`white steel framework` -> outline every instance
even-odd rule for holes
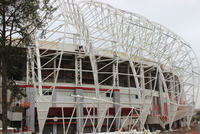
[[[70,133],[71,125],[75,119],[77,123],[77,127],[76,131],[79,133],[92,132],[94,133],[104,131],[108,132],[113,131],[113,126],[121,132],[125,127],[127,132],[137,128],[143,130],[147,121],[148,116],[155,115],[154,110],[154,105],[158,101],[160,105],[160,112],[161,124],[164,128],[169,123],[170,130],[174,121],[184,118],[189,126],[194,110],[199,88],[199,65],[196,57],[190,46],[180,37],[161,25],[150,21],[142,16],[115,8],[105,3],[90,1],[84,1],[58,0],[51,3],[58,8],[54,14],[52,19],[48,22],[46,30],[46,36],[42,38],[36,37],[35,46],[30,47],[28,50],[27,82],[34,85],[39,128],[39,132],[42,133],[47,120],[62,120],[63,132],[65,134]],[[62,100],[57,92],[57,88],[66,84],[71,83],[75,89],[73,93],[65,94],[69,100]],[[61,107],[62,111],[62,117],[48,117],[49,107]],[[70,68],[63,66],[64,58],[66,55],[71,56],[74,60],[73,64]],[[71,73],[75,82],[65,81],[61,81],[62,72]],[[83,78],[86,73],[90,74],[93,79],[93,85],[84,84]],[[70,116],[65,116],[64,107],[74,107]],[[91,86],[94,93],[85,93],[85,88]],[[114,107],[115,112],[113,116],[109,114],[109,107]],[[86,65],[89,68],[84,68],[84,59],[88,59]],[[123,108],[129,109],[127,113],[123,115]],[[84,107],[87,114],[83,114]],[[90,123],[91,129],[86,127]],[[108,90],[103,90],[103,88],[108,88]],[[53,94],[45,95],[50,92]]]

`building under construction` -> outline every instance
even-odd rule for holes
[[[121,10],[101,2],[73,0],[60,0],[51,3],[59,9],[53,14],[53,19],[49,20],[46,30],[46,35],[43,39],[36,36],[35,43],[27,48],[27,63],[25,63],[24,75],[17,76],[18,85],[26,90],[27,98],[20,102],[19,107],[27,101],[29,105],[25,113],[13,111],[9,112],[10,114],[9,118],[15,128],[18,123],[19,128],[26,126],[28,130],[45,134],[50,133],[56,134],[89,133],[121,131],[130,131],[134,129],[140,130],[149,129],[153,131],[157,129],[166,129],[171,130],[183,126],[189,126],[193,115],[199,88],[199,65],[196,57],[188,43],[168,29],[161,25],[150,21],[144,17],[137,14]]]

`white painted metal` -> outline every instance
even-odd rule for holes
[[[118,120],[121,122],[118,127],[120,130],[126,127],[129,132],[136,127],[143,130],[148,115],[152,115],[153,97],[158,97],[161,92],[160,98],[162,103],[166,103],[168,110],[168,117],[167,121],[162,123],[172,125],[172,123],[178,119],[178,108],[182,108],[186,115],[179,118],[187,118],[187,124],[189,124],[194,111],[196,101],[199,90],[199,63],[191,47],[181,38],[162,25],[152,22],[140,15],[117,9],[107,4],[93,1],[69,0],[52,1],[52,5],[58,7],[58,10],[54,13],[52,18],[47,25],[46,31],[47,33],[45,38],[38,39],[36,42],[34,52],[29,51],[30,55],[35,56],[33,64],[33,59],[29,58],[32,62],[32,74],[32,82],[34,86],[36,94],[36,101],[38,108],[46,103],[46,110],[42,109],[46,115],[49,107],[49,100],[41,99],[45,93],[51,91],[55,94],[56,86],[64,85],[68,82],[60,82],[59,80],[61,71],[70,71],[75,72],[75,83],[71,83],[76,87],[81,86],[90,86],[95,88],[95,95],[91,96],[87,96],[73,95],[69,94],[64,97],[73,98],[73,101],[66,102],[62,101],[58,101],[60,96],[56,96],[56,101],[51,99],[51,103],[66,107],[71,104],[74,108],[73,113],[70,118],[62,116],[64,133],[68,133],[71,121],[77,119],[74,115],[74,111],[80,103],[87,109],[88,114],[92,111],[91,107],[99,109],[98,115],[88,115],[77,118],[83,120],[83,128],[79,129],[79,133],[84,133],[86,129],[86,125],[89,121],[92,126],[92,132],[105,131],[101,129],[104,121],[108,123],[109,119],[113,119],[111,124]],[[63,55],[75,55],[75,68],[69,69],[61,66],[63,60]],[[131,109],[125,117],[121,115],[121,110],[115,111],[115,115],[120,115],[111,117],[107,114],[108,108],[115,105],[121,109],[126,107]],[[135,87],[130,86],[126,88],[119,85],[120,76],[126,76],[127,78],[134,77]],[[84,85],[82,82],[82,72],[92,72],[94,81],[94,85]],[[82,59],[89,57],[92,70],[82,70]],[[112,94],[116,89],[120,89],[120,103],[112,100]],[[120,72],[119,66],[125,62],[130,66],[129,73]],[[111,91],[101,91],[104,82],[108,81],[109,79],[113,79],[112,86],[107,86]],[[44,115],[43,119],[39,119],[40,133],[42,133],[44,126],[44,121],[49,118]],[[113,72],[106,71],[101,72],[111,65],[113,66]],[[162,92],[156,91],[157,79],[160,86]],[[70,120],[69,125],[65,127],[64,120]],[[102,80],[98,78],[100,74],[107,76]],[[106,132],[111,131],[111,127],[107,125]],[[46,85],[52,85],[47,89],[41,89]],[[44,71],[48,72],[48,76],[42,76]],[[110,93],[110,97],[105,98],[105,93]],[[97,65],[101,63],[105,64],[101,68]],[[134,119],[132,116],[134,111],[137,115]],[[164,115],[164,107],[162,104],[162,115]],[[155,70],[155,77],[150,73]],[[126,125],[129,120],[131,127]],[[31,74],[27,73],[29,79],[31,78]],[[138,99],[133,99],[133,95],[138,97]],[[47,59],[45,62],[42,61],[43,57]],[[150,83],[150,88],[147,90],[148,83]],[[83,102],[74,100],[83,99]],[[49,65],[54,61],[54,66]],[[100,108],[103,102],[104,108]],[[148,76],[144,75],[149,71]],[[123,93],[126,96],[123,99]]]

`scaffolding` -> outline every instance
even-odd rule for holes
[[[198,61],[191,47],[181,38],[162,25],[152,22],[140,15],[115,8],[107,4],[93,1],[67,0],[58,0],[52,1],[52,5],[58,8],[56,12],[52,14],[53,18],[49,20],[46,29],[46,35],[41,39],[39,35],[42,31],[38,31],[34,45],[28,48],[27,75],[27,84],[32,84],[34,90],[31,94],[32,98],[28,112],[28,116],[29,128],[34,130],[35,106],[37,109],[37,118],[39,126],[39,132],[42,133],[46,122],[51,120],[62,124],[63,134],[71,133],[74,121],[76,125],[75,131],[80,134],[88,132],[92,133],[117,131],[130,131],[134,129],[142,130],[146,129],[145,125],[147,121],[148,116],[159,116],[160,124],[164,127],[168,123],[171,130],[174,121],[184,119],[189,127],[196,103],[199,89],[199,66]],[[49,115],[51,108],[60,107],[61,115],[53,117]],[[56,123],[53,126],[53,133],[57,133]],[[59,92],[59,89],[70,89],[70,91],[63,92]],[[69,107],[72,108],[69,113]]]

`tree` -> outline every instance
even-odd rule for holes
[[[19,100],[20,100],[24,97],[26,97],[26,94],[23,89],[18,86],[17,85],[15,81],[13,80],[12,80],[8,82],[9,84],[8,83],[7,89],[11,91],[9,106],[14,102],[12,101]]]
[[[50,4],[50,0],[0,0],[0,74],[2,78],[2,114],[3,134],[7,134],[7,108],[8,110],[7,103],[7,93],[10,76],[12,76],[13,72],[13,66],[10,66],[10,63],[15,62],[13,57],[15,57],[16,53],[19,53],[18,49],[15,48],[26,48],[27,46],[32,44],[34,40],[34,35],[37,30],[43,28],[47,22],[47,19],[51,17],[52,11],[53,13],[56,9]],[[46,32],[42,32],[41,36],[43,36],[44,35],[42,34]]]
[[[198,111],[196,115],[199,116],[200,116],[200,111]]]

